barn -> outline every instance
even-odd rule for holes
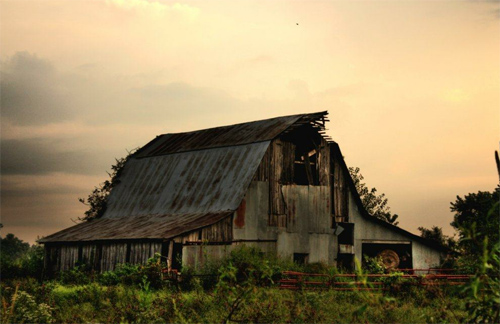
[[[67,270],[82,262],[100,272],[112,270],[120,263],[144,263],[157,252],[167,259],[171,267],[179,269],[183,265],[199,267],[209,258],[222,257],[237,246],[243,244],[259,247],[262,251],[302,263],[318,262],[353,267],[354,258],[361,260],[363,255],[373,256],[382,255],[389,266],[401,268],[429,268],[439,266],[444,251],[442,247],[402,229],[373,217],[366,212],[356,191],[338,144],[324,134],[328,112],[287,116],[184,133],[166,134],[158,136],[131,156],[122,170],[119,184],[114,187],[109,197],[106,211],[101,218],[81,223],[41,239],[46,251],[46,270],[51,273]]]

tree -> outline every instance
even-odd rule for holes
[[[13,260],[18,258],[24,254],[27,253],[30,247],[29,243],[24,242],[13,234],[9,233],[3,238],[0,237],[0,254],[2,259],[9,259]]]
[[[491,192],[481,191],[474,193],[470,193],[463,197],[457,196],[456,201],[451,203],[451,211],[455,213],[453,222],[451,224],[458,232],[460,239],[459,246],[463,248],[465,253],[471,255],[482,251],[484,238],[487,238],[488,244],[487,249],[491,250],[493,246],[499,242],[499,236],[500,220],[499,213],[500,185]]]
[[[398,225],[399,222],[397,221],[398,215],[396,214],[392,214],[388,205],[388,200],[383,193],[378,196],[376,188],[368,188],[366,184],[361,181],[365,179],[360,172],[360,170],[357,166],[356,168],[350,167],[349,172],[353,181],[357,191],[360,197],[364,207],[369,214],[377,218],[394,225]]]
[[[444,235],[441,227],[436,226],[432,226],[431,229],[429,229],[422,227],[418,227],[418,229],[421,233],[421,235],[420,236],[429,240],[434,241],[443,246],[448,247],[451,251],[455,250],[457,242],[456,241],[453,237],[448,236]]]
[[[129,154],[126,157],[118,159],[115,158],[115,164],[111,166],[111,174],[108,171],[109,179],[98,185],[89,195],[86,199],[80,197],[78,200],[85,205],[89,207],[87,211],[83,214],[86,216],[78,219],[84,221],[89,221],[93,219],[100,218],[105,212],[107,208],[108,198],[112,188],[116,186],[120,182],[119,178],[125,164],[133,153],[137,151],[136,149],[127,153]]]
[[[30,244],[21,240],[11,233],[9,233],[4,238],[0,237],[0,263],[1,275],[3,279],[29,276],[37,278],[41,278],[43,271],[43,265],[44,249],[39,245],[34,245],[30,246]]]

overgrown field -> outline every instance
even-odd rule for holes
[[[201,270],[183,269],[181,282],[165,280],[161,277],[162,262],[160,258],[152,259],[145,266],[121,265],[114,271],[101,274],[92,274],[82,265],[51,280],[40,278],[2,278],[1,288],[2,300],[2,323],[204,323],[237,323],[241,322],[270,323],[432,323],[495,322],[498,288],[498,279],[492,279],[481,273],[465,286],[457,287],[414,285],[396,273],[384,285],[388,290],[381,292],[371,290],[367,291],[301,290],[292,291],[279,289],[277,284],[284,270],[334,274],[340,270],[320,264],[311,264],[302,266],[267,256],[252,248],[242,247],[223,260],[210,262]],[[369,260],[366,267],[358,273],[358,280],[366,281],[366,273],[379,273],[384,270],[376,260]]]
[[[459,323],[466,318],[465,303],[461,297],[426,291],[421,289],[398,295],[337,291],[290,291],[280,290],[274,287],[255,287],[242,298],[240,304],[235,304],[235,296],[221,291],[205,291],[201,289],[186,291],[165,288],[156,290],[141,286],[131,286],[120,284],[116,286],[104,286],[95,282],[83,285],[68,285],[52,282],[41,285],[31,280],[4,285],[2,293],[7,299],[13,296],[15,289],[12,284],[19,284],[15,309],[12,315],[3,319],[13,323],[51,322],[60,323],[219,323],[230,321],[238,322],[285,323],[308,323],[317,322],[350,323]]]

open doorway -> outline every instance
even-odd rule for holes
[[[377,242],[363,242],[362,245],[363,263],[364,261],[364,256],[373,257],[381,257],[384,265],[389,269],[409,269],[413,268],[411,242],[386,242],[381,241]]]

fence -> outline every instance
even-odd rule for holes
[[[398,283],[399,278],[405,279],[405,284],[425,286],[443,286],[464,285],[472,276],[467,274],[452,274],[453,269],[395,269],[400,273],[377,274],[365,274],[361,275],[355,274],[323,274],[305,273],[290,271],[283,271],[282,278],[279,282],[279,287],[282,289],[296,290],[301,289],[326,289],[352,291],[353,290],[387,290]]]

